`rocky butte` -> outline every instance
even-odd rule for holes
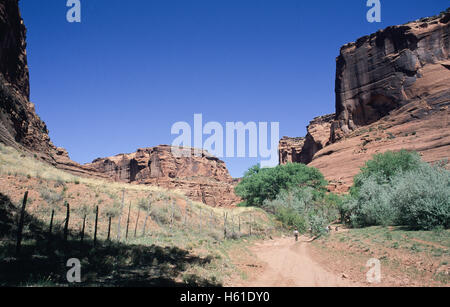
[[[120,154],[112,157],[104,158],[98,158],[86,166],[94,169],[99,172],[116,181],[131,183],[155,185],[171,189],[177,189],[193,200],[200,201],[211,206],[231,206],[239,203],[239,198],[234,195],[234,182],[228,171],[224,162],[205,151],[199,156],[194,154],[194,148],[191,148],[191,157],[177,157],[172,154],[172,147],[167,145],[161,145],[150,148],[142,148],[133,153],[127,154]]]
[[[59,168],[80,176],[93,177],[124,182],[143,184],[153,184],[169,188],[177,188],[193,199],[214,206],[230,206],[240,202],[234,193],[234,182],[229,174],[224,162],[204,152],[201,157],[174,158],[168,146],[159,146],[151,148],[140,149],[135,153],[97,160],[87,165],[81,165],[71,160],[66,150],[52,144],[46,125],[35,112],[34,104],[30,100],[29,72],[27,64],[26,45],[26,29],[19,10],[18,0],[1,0],[0,5],[0,142],[13,147],[38,158]]]
[[[336,91],[336,114],[318,118],[311,122],[303,146],[296,148],[293,162],[305,163],[318,168],[331,181],[330,190],[345,192],[352,183],[352,179],[359,169],[373,154],[393,150],[405,149],[418,151],[426,162],[435,162],[449,158],[450,146],[450,131],[448,123],[450,98],[450,9],[440,15],[415,21],[402,25],[390,27],[343,46],[337,59],[335,93]],[[286,146],[286,139],[281,139],[280,144],[280,157],[290,155],[292,151],[290,146]],[[285,163],[290,161],[281,159],[279,163]]]

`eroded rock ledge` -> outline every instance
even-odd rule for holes
[[[189,148],[190,156],[186,157],[177,157],[173,155],[171,146],[167,145],[162,145],[154,147],[138,149],[135,153],[121,154],[111,157],[99,158],[84,166],[91,168],[100,173],[115,181],[130,183],[156,185],[167,188],[176,188],[183,192],[189,197],[194,200],[200,201],[212,206],[229,206],[237,204],[240,199],[234,195],[234,181],[228,171],[224,162],[205,151],[201,151],[201,156],[194,155],[194,148]]]
[[[419,151],[425,161],[432,162],[449,159],[450,147],[449,107],[450,103],[450,9],[447,12],[434,17],[426,18],[403,25],[390,27],[359,39],[342,47],[336,61],[336,114],[314,119],[308,127],[308,132],[305,138],[283,138],[279,145],[280,163],[296,162],[308,164],[321,170],[330,183],[330,190],[340,192],[347,191],[360,167],[376,153],[403,149]]]

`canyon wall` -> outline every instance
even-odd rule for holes
[[[330,135],[330,130],[331,124],[335,118],[335,114],[326,115],[314,118],[307,127],[307,135],[304,137],[284,137],[280,140],[278,149],[279,153],[279,164],[294,163],[300,163],[307,164],[311,162],[315,154],[329,143]]]
[[[0,142],[30,154],[34,154],[40,159],[60,168],[71,172],[75,174],[93,177],[103,177],[92,169],[86,168],[71,160],[65,148],[58,148],[51,142],[46,125],[35,112],[34,104],[30,100],[29,72],[27,63],[26,42],[26,28],[20,14],[18,0],[1,0],[0,5]]]
[[[28,149],[43,152],[48,152],[51,148],[47,127],[35,113],[34,106],[29,100],[30,89],[29,88],[29,75],[27,63],[26,48],[26,29],[20,14],[17,0],[4,0],[0,2],[0,141],[14,147],[19,147],[21,145]]]
[[[46,125],[35,112],[34,104],[30,102],[30,91],[26,49],[26,29],[19,10],[18,0],[0,0],[0,142],[12,147],[46,162],[58,168],[79,176],[99,178],[114,181],[142,184],[152,184],[171,189],[178,189],[189,197],[213,206],[230,206],[240,202],[234,193],[235,183],[229,174],[224,163],[220,160],[204,152],[200,158],[194,156],[178,158],[173,157],[169,146],[159,146],[151,148],[139,149],[136,153],[103,159],[99,159],[88,165],[81,165],[71,160],[68,153],[64,148],[54,146],[50,139]]]
[[[426,18],[398,26],[392,26],[371,35],[363,37],[342,47],[339,55],[336,60],[336,100],[335,104],[336,114],[326,116],[322,119],[312,121],[302,145],[295,150],[302,153],[295,156],[292,162],[304,163],[318,168],[330,182],[330,190],[340,192],[347,191],[360,167],[375,154],[391,150],[407,149],[419,152],[424,160],[431,163],[450,158],[450,131],[448,123],[450,99],[450,10],[437,16]],[[280,153],[280,157],[289,155],[284,148]],[[285,147],[286,139],[281,139],[280,148]],[[280,159],[280,163],[286,163],[291,161]]]
[[[405,105],[419,100],[433,108],[437,109],[445,105],[450,98],[449,86],[450,82],[449,76],[450,64],[449,58],[450,48],[450,32],[449,13],[439,17],[427,18],[400,26],[392,26],[371,35],[363,37],[342,47],[337,61],[336,74],[336,119],[331,134],[332,143],[352,130],[372,123],[387,115],[392,111]]]
[[[90,167],[116,181],[130,183],[156,185],[167,188],[172,188],[180,190],[193,200],[199,201],[212,206],[231,206],[239,203],[239,198],[234,195],[234,181],[228,171],[224,162],[203,150],[199,156],[194,155],[194,148],[187,149],[190,156],[182,157],[177,157],[173,155],[171,146],[165,145],[161,145],[155,147],[138,149],[136,152],[128,154],[120,154],[112,157],[104,158],[98,158],[86,166]]]

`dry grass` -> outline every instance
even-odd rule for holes
[[[203,257],[209,257],[213,260],[205,267],[197,265],[187,268],[186,273],[179,278],[188,280],[193,273],[220,283],[224,277],[232,274],[235,269],[230,263],[227,253],[231,246],[245,245],[247,241],[278,232],[276,224],[270,216],[262,210],[254,208],[236,208],[232,209],[214,208],[190,200],[180,192],[153,186],[110,182],[97,179],[78,177],[53,167],[37,159],[0,144],[0,193],[8,196],[14,204],[20,204],[25,191],[29,191],[29,199],[26,211],[49,225],[52,210],[55,210],[54,231],[61,232],[66,216],[66,203],[70,204],[70,221],[69,226],[72,231],[72,240],[78,240],[84,217],[86,215],[86,226],[85,237],[92,238],[94,234],[95,208],[99,207],[98,239],[106,240],[108,231],[108,217],[112,214],[111,239],[117,241],[119,215],[121,211],[120,235],[122,243],[148,246],[177,247]],[[224,237],[224,224],[226,224],[227,238]],[[128,238],[125,240],[128,222]]]

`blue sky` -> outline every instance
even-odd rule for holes
[[[334,112],[335,59],[342,45],[383,28],[439,13],[448,7],[448,0],[413,1],[409,0],[382,0],[382,22],[370,24],[366,19],[366,0],[325,1],[273,0],[82,0],[82,23],[76,24],[66,22],[66,0],[21,0],[20,4],[23,17],[28,30],[27,49],[31,83],[31,100],[35,103],[38,114],[47,124],[53,144],[67,148],[73,160],[84,164],[96,158],[134,151],[138,148],[172,143],[171,126],[178,121],[193,122],[194,113],[202,113],[204,122],[215,121],[224,124],[228,121],[280,122],[280,136],[305,136],[307,123],[315,117]],[[224,158],[232,176],[239,177],[250,166],[257,163],[257,159]]]

